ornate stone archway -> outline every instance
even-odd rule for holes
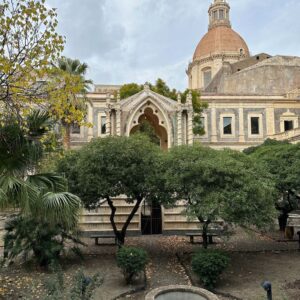
[[[121,135],[129,136],[140,128],[139,127],[143,121],[147,121],[153,128],[157,137],[159,138],[161,147],[164,149],[168,149],[175,145],[189,144],[193,144],[193,112],[191,94],[188,95],[186,104],[182,104],[179,96],[177,102],[173,100],[151,91],[148,85],[144,85],[144,90],[128,98],[122,100],[121,101],[119,95],[114,103],[113,101],[112,103],[110,95],[108,95],[107,102],[106,116],[107,122],[107,135]]]
[[[165,125],[165,121],[160,121],[160,119],[158,115],[158,110],[153,111],[153,108],[149,105],[148,104],[145,108],[141,109],[140,108],[140,113],[137,121],[133,121],[136,125],[131,129],[130,134],[133,134],[138,131],[141,127],[143,123],[147,123],[148,124],[152,127],[154,132],[156,136],[159,140],[160,147],[165,150],[169,149],[168,148],[168,135],[167,130],[164,125]]]

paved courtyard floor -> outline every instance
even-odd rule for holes
[[[216,244],[209,246],[228,250],[231,258],[231,265],[221,278],[216,288],[220,300],[242,299],[247,300],[265,299],[265,295],[260,285],[263,280],[272,280],[275,300],[300,300],[300,255],[297,242],[277,242],[277,240],[283,238],[280,233],[265,236],[254,232],[247,233],[239,229],[235,235],[225,240],[218,239]],[[70,282],[70,278],[78,269],[82,269],[86,274],[93,274],[99,272],[104,278],[104,284],[96,290],[95,300],[114,300],[120,295],[125,295],[117,299],[143,300],[147,292],[157,287],[176,284],[185,285],[201,285],[190,269],[190,255],[202,246],[198,244],[190,244],[188,238],[177,236],[144,236],[126,239],[126,245],[142,247],[149,253],[149,263],[146,269],[147,286],[145,291],[129,294],[135,289],[141,289],[144,285],[144,277],[139,278],[132,286],[126,286],[122,275],[115,262],[116,245],[104,246],[95,246],[93,240],[89,239],[84,240],[89,246],[83,249],[86,259],[82,261],[73,258],[65,260],[63,265],[66,282]],[[43,284],[50,274],[40,270],[17,266],[0,271],[0,299],[43,299],[44,290]],[[31,298],[26,298],[24,294],[31,295]]]

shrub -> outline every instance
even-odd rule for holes
[[[65,243],[68,241],[75,245],[70,249],[77,255],[82,254],[76,244],[84,244],[73,233],[66,230],[61,225],[50,226],[49,224],[36,221],[32,219],[19,216],[15,216],[7,221],[5,225],[6,232],[4,238],[4,259],[11,261],[17,257],[22,256],[26,259],[32,252],[37,262],[40,266],[46,267],[51,263],[57,263],[61,254],[65,248]]]
[[[44,300],[62,300],[66,299],[79,300],[87,300],[92,299],[96,288],[102,285],[103,280],[98,273],[97,273],[91,277],[85,275],[82,270],[80,270],[72,276],[71,283],[69,287],[65,284],[64,277],[62,270],[60,266],[53,266],[52,271],[54,274],[45,282],[45,286],[47,293],[47,295]]]
[[[121,268],[125,278],[127,284],[131,283],[134,277],[144,270],[146,264],[148,259],[147,254],[143,249],[131,247],[123,247],[118,250],[117,255],[117,265]]]
[[[228,256],[223,252],[219,250],[214,250],[202,249],[195,254],[192,259],[192,269],[197,275],[206,287],[210,288],[210,289],[214,287],[218,278],[228,265],[230,260]]]

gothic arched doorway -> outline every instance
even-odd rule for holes
[[[142,235],[150,235],[161,234],[162,232],[162,212],[161,205],[160,205],[154,201],[150,202],[144,201],[144,202],[141,208],[141,231]]]
[[[148,107],[143,111],[141,108],[140,113],[142,113],[139,117],[137,123],[135,120],[134,123],[138,124],[132,128],[129,134],[133,134],[137,132],[141,132],[147,134],[153,142],[159,145],[163,149],[167,150],[168,148],[168,135],[166,129],[162,126],[160,125],[164,125],[164,121],[159,122],[159,118],[158,118],[150,107]]]

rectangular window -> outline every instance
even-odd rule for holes
[[[219,19],[223,20],[224,18],[224,10],[219,10]]]
[[[204,85],[205,89],[211,81],[212,73],[211,75],[211,70],[207,70],[203,72]]]
[[[293,121],[284,121],[284,130],[287,131],[294,129]]]
[[[71,129],[71,133],[74,134],[80,134],[80,126],[77,124],[72,124]]]
[[[213,14],[213,19],[216,20],[218,19],[218,11],[214,11]]]
[[[106,117],[105,116],[101,116],[101,134],[106,134]]]
[[[223,134],[226,135],[231,135],[232,133],[232,117],[223,117]]]
[[[251,117],[251,133],[252,135],[256,135],[260,134],[259,121],[259,117]]]

